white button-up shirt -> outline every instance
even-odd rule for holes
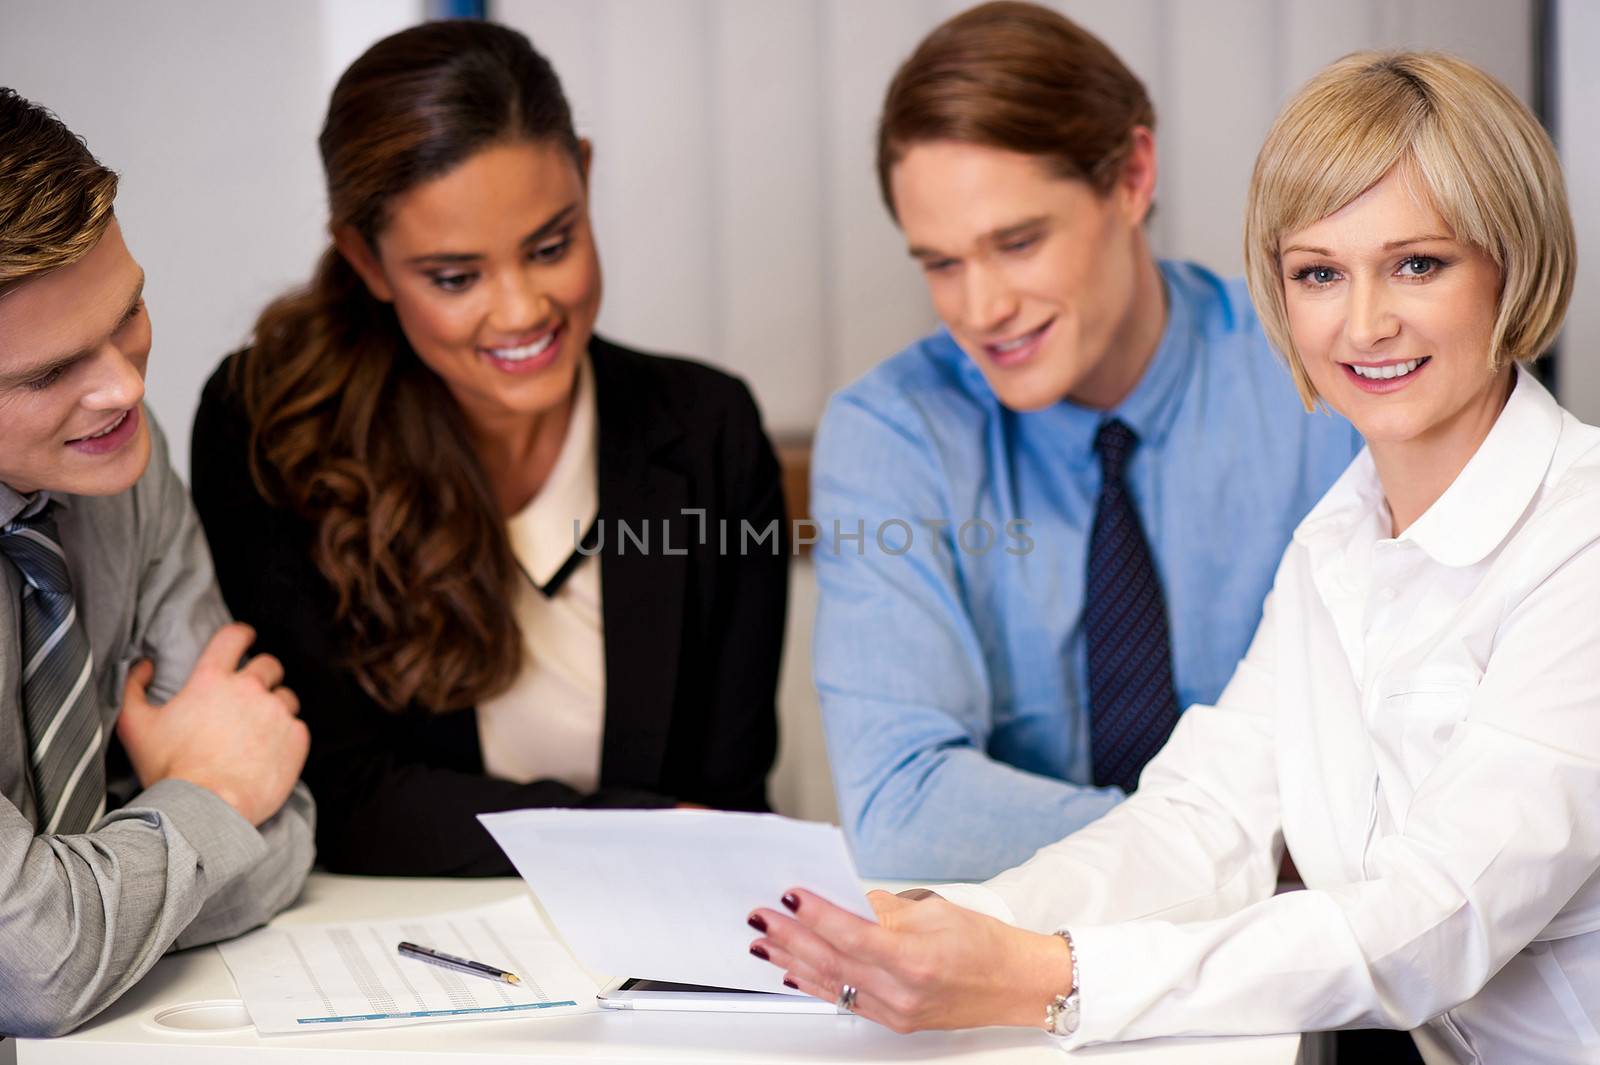
[[[1600,431],[1577,421],[1520,367],[1512,396],[1483,444],[1448,490],[1402,536],[1390,537],[1390,517],[1370,455],[1364,451],[1295,532],[1249,652],[1216,705],[1191,707],[1126,804],[985,885],[940,889],[954,900],[1035,930],[1070,929],[1082,977],[1080,1030],[1065,1045],[1189,1034],[1273,1033],[1345,1027],[1412,1027],[1429,1062],[1600,1062],[1600,474]],[[1309,890],[1273,895],[1280,843],[1285,842]]]

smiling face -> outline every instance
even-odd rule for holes
[[[1036,410],[1068,398],[1093,408],[1113,407],[1134,386],[1160,336],[1159,283],[1154,314],[1134,315],[1141,284],[1150,285],[1155,272],[1141,229],[1154,185],[1154,154],[1146,132],[1140,131],[1122,178],[1104,196],[1084,181],[1058,178],[1033,156],[953,141],[913,144],[891,171],[891,186],[896,215],[912,254],[924,271],[936,311],[1003,404],[1018,411]]]
[[[335,235],[341,249],[377,297],[393,303],[399,323],[418,357],[444,381],[476,430],[485,434],[513,428],[562,407],[572,395],[577,367],[589,343],[601,298],[601,274],[588,216],[585,168],[555,142],[518,141],[484,148],[445,174],[394,198],[373,250],[350,231]]]
[[[141,406],[152,331],[142,300],[144,275],[125,245],[115,219],[93,249],[76,262],[27,281],[0,296],[0,480],[23,495],[39,490],[86,495],[111,495],[133,486],[148,464],[151,445]]]
[[[1446,448],[1464,462],[1487,434],[1509,393],[1510,366],[1490,370],[1489,348],[1498,308],[1502,272],[1483,250],[1455,239],[1416,181],[1397,169],[1344,208],[1282,239],[1280,252],[1288,325],[1297,351],[1316,392],[1360,431],[1377,456],[1411,445]]]

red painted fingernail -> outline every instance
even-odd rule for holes
[[[787,893],[782,896],[781,900],[782,904],[792,912],[798,912],[800,905],[800,901],[798,897],[792,893]]]
[[[764,961],[770,961],[768,952],[758,944],[750,947],[750,953],[756,957]]]
[[[748,925],[759,932],[766,933],[768,929],[767,922],[758,914],[751,914],[746,921]]]
[[[795,990],[799,990],[798,986],[794,981],[787,977],[785,977],[782,982],[787,987]]]

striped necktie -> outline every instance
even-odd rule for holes
[[[1098,786],[1116,785],[1131,793],[1145,764],[1165,743],[1178,719],[1167,613],[1159,575],[1124,478],[1125,466],[1139,439],[1121,420],[1109,419],[1101,425],[1094,444],[1102,465],[1102,484],[1089,543],[1084,621],[1087,649],[1091,750],[1094,783]]]
[[[19,518],[0,530],[0,550],[23,576],[21,615],[22,706],[35,788],[37,826],[44,835],[83,833],[101,816],[106,792],[102,723],[92,683],[93,657],[85,628],[78,615],[65,558],[56,527],[53,502],[31,517]]]

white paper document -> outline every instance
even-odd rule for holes
[[[875,920],[838,827],[791,820],[774,815],[682,810],[622,811],[543,809],[479,815],[482,821],[538,897],[554,927],[580,962],[594,973],[787,994],[781,970],[748,954],[749,943],[757,936],[745,921],[757,906],[781,910],[781,894],[798,885],[870,920]]]
[[[259,1033],[305,1032],[354,1027],[385,1027],[451,1020],[533,1016],[594,1011],[597,987],[545,927],[526,896],[487,906],[396,921],[269,927],[218,946]],[[399,954],[396,947],[404,940],[491,965],[516,974],[522,982],[516,985],[458,972]]]

